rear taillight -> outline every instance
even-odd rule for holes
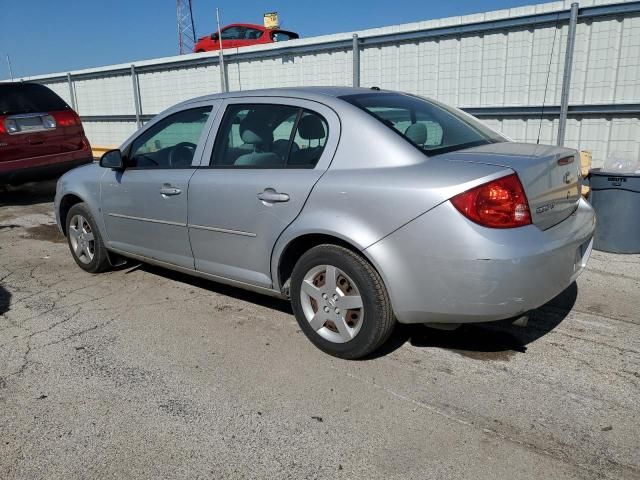
[[[5,117],[1,116],[0,117],[0,134],[2,134],[6,133],[5,121]]]
[[[465,217],[482,226],[493,228],[513,228],[532,224],[527,198],[518,176],[514,173],[479,186],[451,198],[451,202]]]
[[[77,114],[72,110],[64,110],[62,111],[55,111],[50,114],[55,120],[58,127],[68,127],[73,126],[80,125],[80,120]]]

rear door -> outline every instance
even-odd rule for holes
[[[227,99],[214,128],[217,134],[209,137],[202,165],[192,178],[189,187],[189,232],[196,269],[214,275],[268,288],[272,286],[270,259],[275,242],[284,229],[297,217],[316,182],[328,168],[338,143],[340,128],[336,114],[324,105],[304,100],[279,98]]]
[[[188,183],[200,160],[207,131],[220,100],[213,104],[209,102],[198,102],[157,120],[125,147],[126,167],[123,171],[109,169],[101,179],[101,205],[108,238],[107,245],[114,249],[188,268],[193,268],[193,257],[190,248],[187,227],[187,209]]]
[[[0,84],[0,162],[5,162],[71,152],[84,148],[84,132],[78,116],[59,96],[43,85],[27,83]]]

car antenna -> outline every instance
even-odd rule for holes
[[[544,111],[546,100],[547,90],[549,82],[551,66],[554,52],[555,48],[556,37],[558,29],[559,23],[560,12],[558,12],[555,25],[551,51],[550,55],[548,68],[543,100],[540,114],[540,118],[538,134],[536,144],[540,143],[541,128],[544,115]]]
[[[376,86],[373,86],[369,88],[372,90],[379,91],[381,90],[380,87]]]

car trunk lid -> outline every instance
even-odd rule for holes
[[[454,152],[443,154],[448,160],[487,164],[506,167],[515,171],[520,179],[528,199],[533,223],[543,230],[551,227],[561,222],[571,215],[577,207],[580,197],[581,180],[579,167],[580,163],[576,151],[567,148],[510,142],[503,142],[484,145]]]

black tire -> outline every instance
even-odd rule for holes
[[[67,214],[66,221],[67,242],[71,253],[77,265],[84,270],[91,273],[99,273],[109,270],[111,266],[109,261],[107,249],[105,247],[95,220],[86,204],[84,203],[79,203],[72,206]],[[72,235],[70,231],[71,221],[78,215],[85,219],[93,235],[93,241],[89,243],[93,250],[93,258],[87,262],[82,260],[75,252],[72,243]]]
[[[356,359],[364,357],[373,352],[385,343],[394,329],[395,320],[386,287],[377,271],[361,256],[347,248],[330,244],[324,244],[315,247],[303,254],[294,267],[291,279],[291,300],[293,311],[301,329],[313,344],[323,351],[333,356],[345,359]],[[354,281],[360,293],[363,309],[362,324],[357,334],[350,340],[343,343],[337,343],[328,340],[314,330],[305,315],[302,303],[302,283],[307,273],[321,265],[331,265],[341,270]]]

